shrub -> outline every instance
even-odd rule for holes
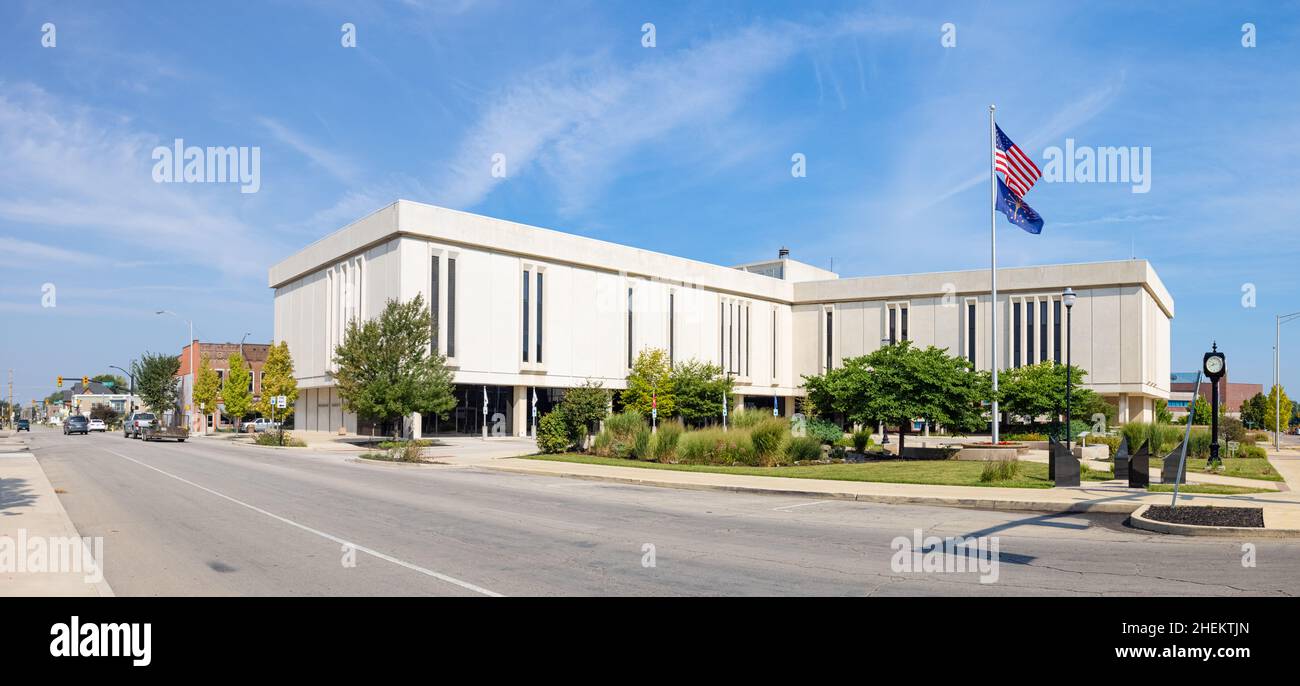
[[[283,443],[279,442],[279,431],[268,431],[256,434],[254,440],[257,445],[270,446],[306,447],[306,444],[304,440],[297,438],[286,432],[283,437]]]
[[[855,432],[852,436],[852,444],[855,452],[864,453],[871,443],[871,435],[869,431],[862,430]]]
[[[723,431],[720,427],[687,432],[681,436],[677,449],[677,455],[679,462],[690,464],[735,465],[759,466],[749,431],[738,429]]]
[[[784,453],[782,449],[788,434],[788,426],[785,420],[772,417],[767,417],[753,425],[750,431],[750,438],[757,461],[760,466],[774,466],[783,461]]]
[[[741,429],[749,429],[766,419],[773,418],[769,412],[741,408],[737,410],[730,415],[728,424],[730,428]]]
[[[1012,458],[986,462],[980,476],[980,482],[998,482],[1014,480],[1020,475],[1022,466],[1018,459]]]
[[[613,455],[613,446],[614,440],[612,435],[606,431],[602,431],[593,439],[592,452],[597,455],[607,457]]]
[[[1267,459],[1267,452],[1261,447],[1253,445],[1241,445],[1238,449],[1236,456],[1242,458]]]
[[[1000,440],[1023,442],[1034,441],[1047,441],[1049,437],[1045,434],[1036,432],[1024,432],[1020,433],[1009,433],[1000,435]]]
[[[1079,433],[1091,430],[1091,424],[1077,419],[1073,419],[1070,424],[1070,438],[1072,442],[1077,442]],[[1049,428],[1048,435],[1053,436],[1059,441],[1065,441],[1064,424],[1060,423],[1055,426]],[[1025,441],[1030,439],[1021,439]]]
[[[809,436],[795,437],[790,441],[787,452],[788,456],[790,460],[799,462],[820,460],[822,456],[821,447],[821,442],[816,438]]]
[[[815,438],[821,443],[832,444],[844,437],[844,430],[837,423],[822,419],[814,418],[806,421],[805,426],[805,432],[807,436]]]
[[[1226,440],[1239,442],[1244,440],[1246,436],[1246,431],[1243,423],[1238,419],[1231,417],[1222,417],[1219,423],[1222,435]]]
[[[562,411],[557,410],[544,415],[538,423],[537,436],[538,448],[544,453],[560,453],[568,449],[571,444],[568,425]]]
[[[1186,428],[1154,423],[1129,422],[1121,427],[1121,435],[1128,438],[1130,450],[1135,453],[1145,441],[1149,442],[1149,451],[1154,455],[1165,455],[1180,443]],[[1192,433],[1193,440],[1191,444],[1195,445],[1195,439],[1198,433],[1205,434],[1194,429]]]
[[[636,451],[636,443],[638,434],[644,430],[648,432],[648,427],[640,414],[635,412],[625,412],[611,416],[606,420],[604,430],[596,437],[592,451],[599,455],[625,458],[633,456]]]
[[[635,459],[645,460],[649,460],[653,459],[652,446],[654,435],[650,427],[643,425],[635,431],[629,450],[628,457]]]
[[[684,432],[684,427],[680,422],[670,421],[659,425],[652,451],[652,456],[655,461],[663,463],[672,462],[676,457],[677,446]]]

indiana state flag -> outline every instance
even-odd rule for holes
[[[997,179],[998,192],[996,204],[996,209],[1005,214],[1009,221],[1031,234],[1040,234],[1044,224],[1042,217],[1021,198],[1011,191],[1000,176]]]

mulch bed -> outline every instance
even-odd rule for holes
[[[1263,512],[1261,508],[1233,507],[1185,506],[1176,507],[1164,506],[1150,506],[1144,516],[1153,520],[1170,523],[1207,526],[1246,527],[1264,528]]]

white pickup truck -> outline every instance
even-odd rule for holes
[[[244,424],[247,431],[257,433],[275,430],[281,426],[281,422],[277,421],[273,421],[267,418],[258,418],[250,422]]]

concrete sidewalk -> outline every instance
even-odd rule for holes
[[[101,574],[95,574],[97,561],[87,564],[94,547],[86,548],[80,544],[81,537],[63,507],[40,465],[21,437],[0,432],[0,547],[8,547],[13,562],[0,555],[0,596],[112,596],[112,590]],[[35,550],[55,550],[68,545],[66,560],[61,563],[65,570],[57,572],[18,570],[19,561],[53,565],[60,554],[34,556]]]
[[[501,459],[482,466],[489,469],[517,473],[577,478],[686,489],[729,491],[806,497],[816,500],[852,500],[866,502],[933,505],[996,510],[1032,511],[1053,513],[1088,512],[1130,514],[1144,504],[1170,504],[1172,495],[1129,489],[1117,482],[1098,482],[1075,488],[1032,489],[887,483],[741,475],[522,459]],[[1179,504],[1230,506],[1258,506],[1266,508],[1266,527],[1300,528],[1300,496],[1293,492],[1232,495],[1180,494]]]

